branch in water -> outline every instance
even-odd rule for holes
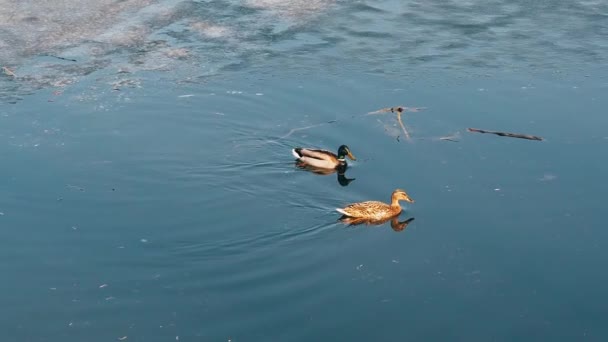
[[[394,113],[411,112],[418,112],[426,108],[427,107],[413,107],[399,106],[395,106],[397,107],[393,107],[383,108],[379,110],[367,113],[366,115],[375,115],[390,112]]]
[[[543,141],[543,138],[538,136],[521,134],[513,133],[502,132],[485,130],[473,128],[466,129],[470,132],[485,133],[494,134],[500,136],[516,138],[526,139],[530,140]]]
[[[302,127],[295,128],[291,129],[288,133],[280,137],[279,138],[279,139],[283,139],[289,137],[289,136],[297,131],[305,130],[308,129],[324,125],[325,124],[329,124],[337,122],[337,120],[330,120],[330,121],[313,125]]]
[[[379,110],[372,112],[367,113],[366,115],[375,115],[389,112],[397,114],[397,119],[406,139],[410,141],[411,137],[408,131],[401,118],[401,114],[405,112],[418,112],[426,108],[424,107],[415,107],[397,106],[395,107],[383,108]]]
[[[49,54],[42,54],[42,56],[46,56],[56,58],[62,60],[70,61],[73,62],[77,62],[77,60],[76,59],[72,59],[58,56]]]
[[[16,77],[15,73],[10,69],[7,67],[2,67],[2,70],[5,75],[12,77]]]
[[[397,117],[399,124],[400,124],[403,131],[405,135],[406,139],[410,140],[410,136],[402,121],[401,116],[401,115],[403,112],[403,111],[401,107],[398,108],[402,110],[398,110],[397,113]]]

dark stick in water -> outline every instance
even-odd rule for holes
[[[41,54],[41,56],[46,56],[59,59],[73,62],[77,62],[77,60],[75,59],[67,58],[54,55],[50,54]]]
[[[469,133],[470,132],[485,133],[493,134],[506,137],[510,137],[517,138],[526,139],[530,140],[543,141],[543,138],[538,136],[529,135],[512,133],[501,132],[495,131],[491,131],[473,128],[468,128]]]

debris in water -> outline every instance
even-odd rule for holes
[[[122,87],[138,88],[142,88],[141,83],[139,80],[131,79],[121,79],[115,81],[111,83],[112,89],[116,91],[120,91]]]
[[[545,173],[541,179],[540,177],[540,181],[552,181],[558,178],[556,177],[558,176],[549,173]]]
[[[393,107],[383,108],[376,111],[367,113],[367,115],[372,115],[385,113],[390,112],[395,113],[395,112],[399,113],[406,112],[418,112],[426,108],[427,107],[413,107],[399,106],[395,106],[397,107]]]
[[[196,96],[193,94],[187,94],[185,95],[180,95],[177,97],[181,98],[184,98]]]
[[[77,61],[76,59],[67,58],[54,55],[48,54],[41,54],[41,56],[46,56],[62,60],[74,62],[78,62]]]
[[[382,125],[386,134],[390,136],[395,137],[397,141],[401,141],[399,139],[402,131],[395,127],[397,125],[393,124],[394,125],[387,124],[378,119],[377,118],[377,122],[381,125]]]
[[[543,141],[543,138],[538,136],[529,135],[513,133],[500,132],[496,131],[491,131],[473,128],[466,129],[470,132],[485,133],[493,134],[506,137],[510,137],[517,138],[526,139],[530,140]]]
[[[5,75],[12,77],[16,77],[15,73],[10,69],[7,67],[2,67],[2,70]]]
[[[82,187],[74,185],[68,184],[65,186],[70,189],[77,190],[83,192],[86,190]]]
[[[421,107],[413,107],[399,106],[391,107],[385,108],[372,112],[366,114],[369,115],[380,114],[390,112],[396,114],[398,122],[401,127],[404,134],[407,140],[410,140],[410,135],[402,121],[401,114],[406,111],[413,112],[418,112],[425,108]],[[397,141],[400,141],[398,136]]]
[[[121,337],[117,338],[119,341],[123,341],[127,339],[129,337],[126,336]]]
[[[100,288],[104,288],[108,286],[107,284],[103,284],[98,287]]]
[[[402,121],[401,116],[401,115],[403,112],[403,111],[400,107],[399,109],[401,110],[397,110],[397,118],[400,125],[407,139],[409,140],[410,138],[409,132],[406,130],[405,126]]]
[[[295,128],[291,129],[288,133],[278,138],[280,139],[284,139],[288,137],[292,134],[298,131],[304,130],[320,126],[326,124],[330,124],[336,122],[336,120],[330,120],[330,121],[318,124],[302,127]]]
[[[455,139],[460,136],[459,132],[457,132],[449,136],[444,136],[439,138],[439,140],[444,141],[458,142],[460,141]]]
[[[188,49],[184,48],[177,48],[173,49],[169,49],[167,52],[166,50],[166,55],[171,58],[181,59],[185,59],[189,57],[190,56],[190,52]]]

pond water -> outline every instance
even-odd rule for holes
[[[606,183],[608,60],[608,4],[602,1],[333,1],[327,0],[101,1],[85,6],[75,0],[24,2],[0,0],[0,139],[0,273],[4,275],[0,288],[2,341],[310,341],[467,340],[471,341],[606,340],[607,234],[600,211],[608,190]],[[416,203],[404,203],[400,221],[411,219],[405,228],[389,224],[349,226],[341,222],[335,208],[363,200],[388,201],[394,188],[404,188]],[[319,175],[296,167],[290,149],[300,146],[335,150],[346,143],[356,157],[344,174]],[[538,141],[467,132],[469,127],[542,136]],[[412,108],[401,115],[410,137],[406,137],[393,112],[371,113],[395,105]]]

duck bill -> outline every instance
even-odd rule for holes
[[[347,155],[351,160],[355,161],[356,159],[354,155],[353,155],[349,150]]]
[[[410,203],[414,203],[416,202],[412,199],[410,198],[406,198],[408,199],[405,199],[405,201]]]

